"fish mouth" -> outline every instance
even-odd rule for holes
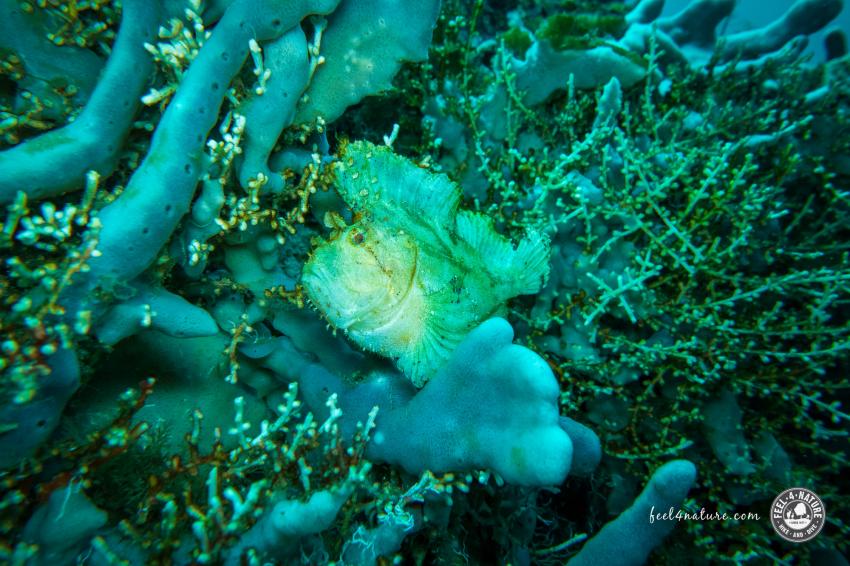
[[[341,279],[323,262],[317,262],[313,265],[307,264],[302,274],[302,282],[313,305],[327,316],[330,322],[337,328],[346,329],[350,320],[358,317],[356,304],[351,301],[352,294],[346,287]]]

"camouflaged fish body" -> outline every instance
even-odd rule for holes
[[[548,274],[548,242],[542,237],[531,233],[516,246],[495,231],[491,221],[483,215],[459,209],[460,189],[444,175],[436,175],[392,153],[391,149],[357,141],[348,145],[335,167],[337,190],[355,214],[353,224],[335,232],[318,245],[304,268],[302,282],[311,301],[336,328],[344,330],[350,339],[365,349],[396,359],[398,367],[418,386],[422,386],[445,361],[470,330],[488,318],[504,313],[506,301],[514,296],[538,292]]]

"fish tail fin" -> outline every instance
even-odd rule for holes
[[[479,213],[462,210],[458,215],[456,225],[457,235],[474,249],[483,260],[491,274],[498,277],[499,282],[505,287],[507,298],[519,295],[536,293],[544,285],[549,273],[549,243],[545,235],[535,232],[528,232],[515,248],[510,240],[497,233],[491,219]]]
[[[532,294],[538,292],[545,284],[549,274],[550,268],[549,264],[550,254],[549,240],[545,235],[536,231],[529,231],[519,243],[514,253],[512,266],[515,275],[514,284],[514,293],[518,295]]]

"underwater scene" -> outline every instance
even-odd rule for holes
[[[0,565],[562,565],[721,564],[848,565],[850,539],[850,14],[839,0],[0,0]]]

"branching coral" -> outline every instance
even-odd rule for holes
[[[699,466],[712,479],[702,498],[727,511],[739,505],[755,508],[792,477],[802,482],[829,476],[847,460],[846,450],[833,451],[803,438],[822,438],[830,447],[847,415],[841,409],[848,383],[841,375],[846,346],[847,232],[840,227],[848,212],[839,153],[818,143],[813,126],[824,115],[841,115],[839,130],[846,132],[846,111],[838,89],[825,96],[819,71],[807,69],[790,48],[751,63],[733,57],[693,59],[685,67],[671,61],[671,47],[646,27],[646,68],[659,78],[628,88],[611,71],[596,93],[583,93],[576,82],[567,82],[565,91],[532,108],[519,87],[520,69],[504,45],[481,46],[481,74],[469,76],[469,66],[442,69],[448,78],[435,91],[432,119],[435,135],[443,136],[462,123],[466,134],[435,139],[435,153],[462,179],[466,194],[481,200],[482,208],[508,225],[547,225],[552,234],[553,274],[528,315],[520,306],[513,312],[526,320],[533,342],[555,360],[563,377],[565,407],[582,411],[600,430],[614,478],[676,454],[717,463]],[[736,391],[740,405],[724,405],[722,419],[742,410],[745,444],[725,445],[712,441],[711,425],[702,425],[726,386]],[[750,524],[750,547],[741,552],[730,529],[698,525],[693,532],[723,532],[723,551],[710,550],[711,557],[737,560],[749,554],[781,552],[762,543],[764,525]],[[740,479],[722,464],[750,452],[758,471]],[[529,24],[545,14],[539,4],[521,15]],[[812,466],[787,462],[791,446]],[[464,152],[475,156],[474,167],[455,159]],[[460,105],[449,101],[460,84]],[[478,25],[485,25],[490,14],[480,12]],[[802,2],[794,10],[810,10],[813,4]],[[676,36],[683,46],[691,34]],[[620,488],[625,500],[633,488]],[[646,14],[631,22],[654,19]]]

